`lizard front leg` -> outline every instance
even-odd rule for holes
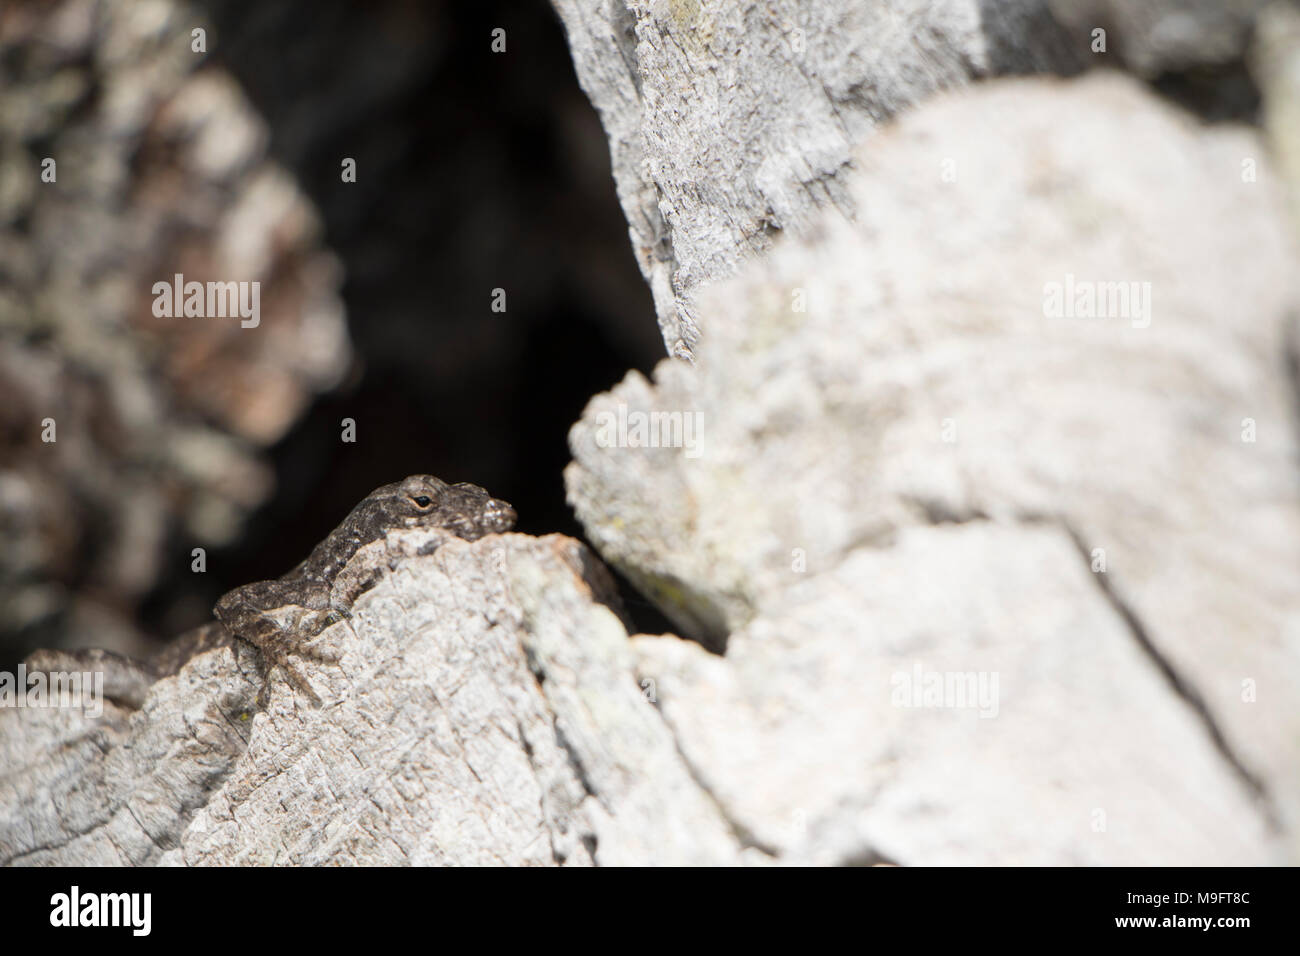
[[[215,615],[236,637],[258,648],[269,664],[279,667],[291,684],[319,704],[321,700],[298,666],[291,660],[292,656],[332,664],[339,662],[337,656],[321,650],[310,643],[325,627],[339,619],[340,615],[330,607],[330,589],[325,583],[296,579],[255,582],[233,590],[222,597],[214,609]]]

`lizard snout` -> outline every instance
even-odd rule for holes
[[[509,503],[499,499],[490,498],[484,508],[484,522],[492,533],[499,533],[508,531],[513,528],[517,518],[517,514],[515,510]]]

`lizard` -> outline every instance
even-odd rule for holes
[[[278,579],[249,583],[227,592],[216,603],[213,614],[230,635],[258,648],[270,664],[279,666],[292,683],[318,703],[318,696],[288,658],[291,651],[318,660],[332,661],[308,645],[326,627],[343,618],[354,599],[377,582],[377,573],[341,590],[335,587],[336,579],[361,548],[384,537],[392,529],[439,528],[470,542],[489,534],[507,532],[515,526],[516,514],[510,503],[491,497],[485,489],[470,483],[448,484],[431,475],[414,475],[374,490],[297,566]]]
[[[353,600],[376,583],[381,573],[377,568],[339,584],[341,574],[358,551],[393,530],[427,528],[443,530],[470,542],[489,534],[510,532],[517,517],[513,506],[471,483],[448,484],[431,475],[412,475],[401,481],[379,487],[365,497],[304,561],[277,579],[254,582],[230,590],[219,598],[213,610],[216,620],[196,627],[171,642],[146,663],[107,652],[36,652],[28,665],[41,670],[79,670],[91,662],[106,670],[110,679],[106,695],[138,708],[152,681],[174,674],[196,654],[239,640],[258,649],[269,665],[279,667],[291,684],[319,704],[320,698],[290,659],[290,654],[333,663],[334,659],[309,645],[327,626],[346,617]]]

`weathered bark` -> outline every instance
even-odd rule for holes
[[[243,644],[198,654],[177,673],[154,684],[139,711],[108,704],[103,719],[90,719],[74,708],[0,709],[0,864],[189,864],[441,863],[474,864],[722,863],[741,859],[740,845],[718,809],[693,781],[666,725],[634,678],[631,648],[619,617],[600,601],[612,599],[608,576],[579,543],[562,537],[492,536],[471,544],[434,532],[405,532],[370,546],[352,560],[387,567],[383,581],[357,601],[350,619],[323,632],[318,643],[338,655],[337,665],[302,662],[323,702],[317,707],[280,677],[261,673],[259,654]]]
[[[681,640],[637,637],[637,654],[686,757],[732,819],[782,858],[837,862],[884,857],[907,863],[1252,863],[1293,858],[1300,811],[1300,481],[1286,338],[1295,331],[1297,259],[1261,137],[1243,128],[1208,128],[1114,74],[1076,81],[1004,80],[922,105],[861,147],[847,182],[857,221],[829,212],[803,241],[789,241],[699,300],[707,331],[693,366],[665,359],[652,385],[636,374],[593,402],[571,434],[570,498],[598,550],[658,600],[685,632],[726,650],[721,658]],[[945,679],[982,674],[1000,689],[989,703],[906,694],[916,672]],[[1105,297],[1123,286],[1130,305],[1102,300],[1097,318],[1054,313],[1049,284],[1078,283]],[[659,448],[653,413],[699,418],[688,447]]]
[[[803,236],[828,206],[854,214],[852,191],[847,185],[854,147],[886,120],[937,92],[991,76],[1037,72],[1073,73],[1087,67],[1122,67],[1164,82],[1167,90],[1208,114],[1236,114],[1250,108],[1250,83],[1240,74],[1254,18],[1269,0],[881,0],[752,0],[718,4],[695,0],[551,0],[567,29],[580,81],[599,112],[609,137],[613,170],[639,264],[652,290],[666,347],[671,355],[690,358],[707,326],[695,302],[700,291],[768,251],[779,234]],[[1094,32],[1106,31],[1100,49]]]
[[[582,79],[608,125],[620,191],[670,350],[681,356],[596,398],[571,433],[570,498],[597,549],[658,601],[690,638],[626,634],[601,567],[576,541],[508,535],[468,543],[397,533],[355,557],[386,572],[320,640],[338,664],[302,663],[324,703],[315,708],[244,645],[211,648],[147,689],[140,709],[113,705],[96,721],[70,708],[0,710],[0,862],[911,863],[1295,863],[1300,810],[1300,582],[1300,524],[1295,375],[1285,342],[1296,333],[1296,249],[1262,136],[1247,127],[1205,127],[1127,77],[1003,81],[930,100],[935,91],[987,73],[1072,67],[1087,44],[1038,5],[785,3],[559,1]],[[1094,319],[1054,313],[1049,283],[1138,283]],[[1132,26],[1122,63],[1184,66],[1189,44]],[[664,448],[635,431],[656,411],[683,428]],[[785,45],[798,27],[812,60]]]

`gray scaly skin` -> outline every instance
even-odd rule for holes
[[[343,617],[354,598],[375,582],[373,578],[340,598],[334,587],[335,579],[359,549],[384,537],[392,529],[440,528],[471,542],[488,534],[508,532],[514,525],[516,514],[511,505],[488,494],[482,487],[468,483],[450,485],[431,475],[415,475],[372,491],[312,552],[308,558],[280,579],[252,583],[234,589],[222,596],[213,609],[217,618],[232,635],[258,648],[272,664],[278,665],[296,686],[318,702],[317,695],[287,658],[290,652],[314,659],[331,660],[306,645],[326,627]]]

